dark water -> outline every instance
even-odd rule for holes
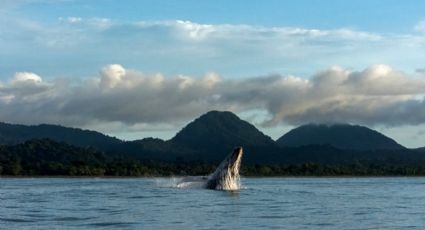
[[[155,179],[99,179],[95,178],[75,179],[51,178],[18,179],[0,178],[0,229],[83,229],[87,228],[122,229],[425,229],[425,178],[272,178],[242,179],[243,189],[236,193],[224,192],[199,189],[179,189],[174,187],[176,179],[161,178]]]

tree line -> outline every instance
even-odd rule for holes
[[[218,164],[202,161],[183,162],[177,161],[163,161],[143,160],[122,156],[115,156],[103,153],[91,147],[83,148],[57,142],[47,139],[25,141],[21,144],[0,146],[0,175],[5,176],[174,176],[197,175],[207,175],[213,172]],[[409,164],[380,161],[354,161],[346,164],[329,164],[313,162],[308,162],[293,164],[242,164],[241,171],[242,176],[425,176],[425,167],[420,164]]]

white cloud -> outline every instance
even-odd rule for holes
[[[80,17],[68,17],[66,18],[60,17],[57,19],[61,22],[72,23],[70,24],[76,23],[80,23],[84,20]]]
[[[91,26],[96,27],[102,29],[106,29],[112,26],[113,24],[111,20],[107,18],[91,18],[87,20],[87,24]]]
[[[214,87],[222,81],[220,77],[220,76],[215,73],[207,73],[202,80],[202,84],[207,88],[212,88]]]
[[[201,24],[195,23],[188,21],[183,21],[179,20],[172,24],[178,28],[186,32],[189,38],[194,39],[202,39],[206,37],[211,33],[215,32],[216,31],[215,26],[206,24]]]
[[[156,124],[169,127],[189,120],[201,114],[214,109],[235,111],[240,113],[252,111],[263,111],[268,115],[260,118],[265,126],[284,124],[294,125],[312,122],[350,122],[359,124],[392,126],[425,124],[425,102],[421,95],[425,95],[425,79],[419,75],[410,75],[397,71],[386,65],[373,65],[361,71],[353,71],[336,66],[317,73],[309,80],[294,76],[271,75],[237,80],[224,79],[215,73],[209,73],[200,78],[188,76],[165,77],[160,74],[147,75],[135,70],[129,70],[118,64],[105,66],[100,72],[99,76],[79,83],[68,83],[58,80],[44,82],[41,77],[33,73],[22,72],[15,75],[12,80],[0,86],[0,116],[4,121],[18,123],[55,123],[83,127],[96,127],[109,124],[132,127],[152,127]]]
[[[102,69],[100,83],[103,88],[112,88],[116,86],[122,82],[123,78],[126,74],[126,70],[120,65],[116,64],[112,64],[107,66]]]
[[[14,105],[19,107],[23,103],[38,103],[43,104],[46,102],[42,100],[46,97],[53,96],[52,94],[55,90],[54,85],[48,82],[43,82],[42,78],[38,75],[34,73],[26,72],[17,72],[14,76],[7,84],[0,85],[0,101],[4,101],[5,105],[12,106]],[[20,108],[12,108],[18,110]]]
[[[226,75],[246,76],[274,72],[283,72],[300,75],[311,75],[314,69],[322,69],[335,64],[355,68],[360,68],[377,63],[388,63],[404,70],[423,68],[421,61],[425,50],[425,37],[418,33],[408,34],[383,34],[345,28],[325,29],[294,27],[272,27],[245,25],[215,24],[204,24],[188,21],[152,21],[130,22],[116,21],[106,18],[82,18],[73,16],[60,19],[55,23],[46,23],[18,18],[7,17],[0,25],[0,29],[9,32],[0,35],[0,58],[6,60],[3,65],[10,73],[23,69],[34,69],[41,72],[52,69],[52,66],[61,66],[60,72],[83,73],[87,76],[92,70],[92,66],[102,66],[108,63],[120,63],[152,72],[159,71],[176,75],[201,74],[207,71],[216,71]],[[18,65],[15,59],[21,60]]]
[[[25,84],[29,83],[32,84],[38,84],[42,82],[42,78],[36,74],[27,72],[17,72],[11,82],[12,82],[12,85],[16,85],[24,83]]]

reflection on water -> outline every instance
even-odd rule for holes
[[[175,187],[178,178],[129,179],[71,178],[0,178],[0,228],[12,229],[91,228],[173,229],[237,229],[280,228],[295,229],[402,229],[409,228],[423,229],[425,225],[425,178],[242,178],[242,190],[233,192],[216,191],[197,188],[181,189]]]

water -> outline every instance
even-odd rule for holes
[[[243,189],[235,193],[196,188],[187,189],[175,188],[176,179],[166,178],[148,179],[144,178],[126,179],[72,178],[26,178],[22,179],[0,178],[0,229],[82,229],[87,228],[118,229],[408,229],[425,229],[425,178],[242,178]]]

